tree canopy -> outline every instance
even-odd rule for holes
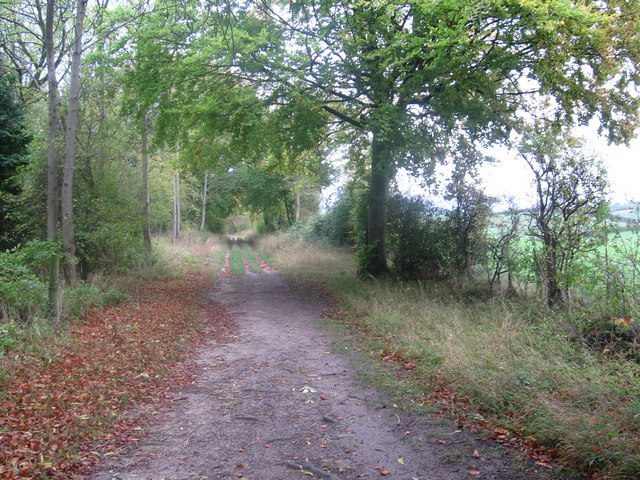
[[[261,0],[206,2],[199,0],[161,0],[147,6],[135,3],[109,8],[89,6],[79,83],[79,102],[93,101],[86,90],[108,78],[110,93],[139,138],[134,150],[176,157],[175,168],[202,178],[212,172],[222,176],[231,171],[253,171],[272,179],[282,174],[282,185],[321,184],[327,170],[323,164],[334,146],[344,144],[362,167],[356,173],[368,186],[366,201],[366,231],[359,246],[362,274],[375,276],[387,273],[385,241],[389,184],[401,167],[431,182],[434,166],[442,161],[472,166],[485,158],[480,147],[511,140],[511,133],[542,117],[548,122],[567,127],[596,121],[611,142],[627,142],[638,123],[639,2],[635,0],[589,1],[561,0],[490,0],[472,3],[459,0],[359,0],[354,2]],[[49,106],[63,108],[48,122],[55,127],[73,105],[69,79],[63,75],[72,64],[69,54],[74,20],[65,2],[48,1],[49,23],[42,4],[13,0],[2,4],[4,54],[20,77],[22,89],[39,88],[59,74],[62,97],[50,96]],[[56,168],[50,167],[49,184],[56,183]],[[56,142],[49,142],[52,155]],[[68,190],[64,201],[70,206]],[[50,201],[58,194],[51,190]]]
[[[508,140],[510,130],[519,127],[526,119],[529,104],[551,99],[545,116],[566,125],[583,124],[596,116],[611,141],[628,141],[638,120],[638,102],[634,89],[638,82],[638,3],[623,1],[606,2],[577,2],[568,0],[463,2],[458,0],[405,2],[393,0],[346,2],[317,1],[257,2],[258,7],[283,28],[290,47],[283,64],[275,64],[267,57],[260,72],[267,79],[288,85],[290,90],[312,99],[344,126],[365,136],[370,144],[370,177],[366,255],[362,267],[365,273],[377,275],[387,271],[384,245],[388,183],[400,166],[418,171],[454,152],[468,156],[475,156],[478,144]]]

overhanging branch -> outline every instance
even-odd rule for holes
[[[326,105],[321,108],[329,113],[346,122],[360,129],[364,129],[364,124],[359,121],[329,106]]]

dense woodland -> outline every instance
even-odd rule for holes
[[[606,171],[573,132],[578,126],[593,125],[613,144],[627,143],[636,135],[639,120],[640,4],[637,0],[585,1],[561,0],[422,1],[229,1],[171,0],[143,1],[0,0],[0,315],[0,349],[12,348],[14,326],[45,318],[73,318],[74,304],[92,298],[97,279],[136,272],[157,261],[155,238],[169,235],[174,241],[204,232],[234,235],[247,229],[263,233],[286,231],[315,243],[349,248],[356,256],[361,279],[428,282],[465,282],[471,295],[487,301],[526,298],[538,311],[572,317],[572,329],[590,349],[614,349],[626,360],[640,360],[640,237],[637,205],[615,212],[608,203]],[[498,213],[476,178],[479,166],[488,161],[487,147],[504,144],[534,175],[535,206]],[[427,198],[402,195],[395,178],[400,170],[408,171],[429,191],[444,196],[452,208],[440,208]],[[345,183],[336,202],[320,215],[321,190],[336,179],[335,158],[343,157]],[[438,165],[449,165],[450,176],[443,183],[434,176]]]

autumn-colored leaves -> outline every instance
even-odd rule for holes
[[[170,388],[191,378],[191,372],[176,363],[197,335],[202,319],[197,307],[203,290],[211,285],[204,274],[186,275],[178,280],[162,280],[146,286],[141,292],[139,301],[116,307],[97,309],[91,312],[82,323],[70,326],[70,341],[49,351],[48,356],[20,355],[3,362],[0,379],[0,478],[22,479],[45,478],[78,478],[81,472],[101,458],[111,456],[124,441],[136,441],[142,432],[141,418],[124,418],[123,414],[133,402],[146,404],[149,409],[171,397]]]

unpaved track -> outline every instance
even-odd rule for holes
[[[203,372],[194,384],[180,392],[180,400],[157,415],[146,439],[90,477],[94,480],[131,479],[158,480],[217,479],[282,480],[312,478],[340,479],[377,478],[444,480],[477,478],[488,479],[540,479],[553,474],[515,471],[508,466],[511,461],[484,444],[426,417],[412,417],[382,400],[376,392],[354,382],[354,356],[335,343],[331,333],[318,327],[326,300],[309,286],[300,285],[275,271],[268,270],[263,273],[221,279],[212,294],[215,300],[225,305],[238,321],[236,332],[227,344],[210,343],[196,356]],[[482,452],[480,459],[472,455],[477,448]]]

